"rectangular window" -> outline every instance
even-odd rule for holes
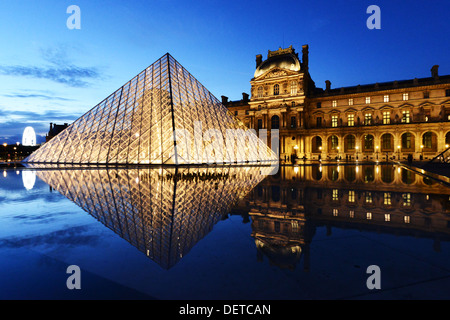
[[[348,126],[354,126],[355,122],[354,124],[354,114],[349,114],[348,117]]]
[[[291,84],[291,95],[296,95],[297,93],[297,83],[296,81],[292,81]]]
[[[334,217],[338,216],[338,209],[333,209],[333,216],[336,216]]]
[[[316,127],[318,128],[322,127],[322,117],[317,117],[316,120]]]
[[[338,125],[338,116],[336,115],[332,115],[332,120],[331,118],[332,122],[331,120],[332,124],[332,127],[337,127]]]
[[[410,112],[409,110],[406,110],[402,111],[402,123],[410,123]]]
[[[263,127],[262,123],[262,119],[258,119],[257,122],[257,127],[258,129],[262,129]]]
[[[353,98],[349,98],[351,99],[348,99],[348,105],[351,106],[354,104]]]
[[[371,212],[367,212],[366,216],[367,220],[371,220],[372,218],[372,213]]]
[[[354,211],[352,210],[349,211],[349,216],[350,218],[354,218]]]
[[[291,128],[296,128],[297,124],[296,119],[296,117],[291,117]]]
[[[446,89],[445,91],[445,95],[446,97],[450,97],[450,89]]]
[[[383,124],[390,124],[390,112],[388,111],[384,111],[383,114]]]
[[[365,100],[366,104],[370,104],[371,102],[371,97],[366,97]]]
[[[366,203],[372,203],[372,193],[370,192],[366,192],[365,195],[365,199]]]
[[[424,99],[428,99],[429,97],[429,91],[424,91],[423,93],[423,97]]]
[[[407,101],[409,98],[409,93],[403,93],[403,101]]]
[[[408,224],[409,222],[410,224],[410,216],[404,216],[404,222]]]
[[[234,114],[236,116],[238,116],[238,111],[235,111]]]
[[[366,113],[364,117],[364,124],[367,125],[371,125],[372,123],[372,114],[370,113]]]
[[[385,214],[385,221],[388,222],[390,221],[390,214]]]
[[[333,100],[332,103],[332,107],[337,107],[337,100]]]
[[[389,102],[390,98],[389,100],[390,96],[388,95],[384,95],[384,101],[385,103]]]
[[[409,193],[405,193],[402,195],[403,199],[403,206],[411,206],[411,194]]]
[[[391,205],[391,193],[387,192],[385,192],[384,195],[384,205]]]
[[[355,202],[355,192],[354,190],[350,190],[349,192],[348,199],[349,202]]]
[[[317,108],[321,108],[321,102],[317,102],[316,106]]]
[[[245,115],[249,115],[249,110],[246,110],[245,113]]]
[[[333,201],[337,201],[339,198],[339,190],[337,189],[333,189],[332,192],[332,199]]]

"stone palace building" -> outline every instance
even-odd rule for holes
[[[292,46],[268,52],[266,61],[261,55],[256,55],[256,69],[251,82],[251,95],[244,93],[241,101],[229,101],[226,96],[222,96],[222,103],[249,128],[257,130],[266,128],[270,136],[271,129],[279,129],[280,145],[280,159],[289,161],[304,157],[309,160],[327,160],[338,159],[383,161],[387,159],[399,159],[430,160],[450,148],[450,75],[438,76],[438,65],[431,67],[431,77],[337,88],[332,88],[330,80],[325,82],[325,89],[316,87],[309,72],[308,59],[309,52],[308,45],[303,45],[301,58]]]

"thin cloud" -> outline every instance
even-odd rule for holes
[[[45,79],[72,87],[81,88],[88,87],[90,84],[90,80],[100,79],[101,75],[97,67],[83,67],[75,65],[68,57],[67,50],[63,45],[55,48],[41,49],[40,55],[43,60],[46,61],[47,66],[32,66],[10,65],[0,65],[0,74],[9,76],[24,77],[39,79]]]
[[[70,99],[61,97],[48,95],[42,94],[35,94],[17,93],[13,93],[11,94],[7,94],[3,95],[3,97],[14,98],[21,98],[26,99],[30,98],[32,99],[36,98],[39,99],[55,101],[75,101],[74,99]]]
[[[41,79],[46,79],[57,83],[64,84],[71,87],[82,88],[89,86],[89,82],[85,80],[92,80],[100,78],[100,74],[96,68],[86,68],[74,66],[47,67],[25,66],[0,66],[0,74],[11,76],[26,77]]]

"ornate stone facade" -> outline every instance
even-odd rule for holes
[[[450,142],[450,75],[438,76],[438,65],[431,67],[431,77],[331,89],[331,82],[327,80],[325,89],[316,87],[309,73],[308,58],[309,52],[308,45],[303,45],[301,60],[293,47],[268,52],[267,59],[263,61],[262,55],[256,55],[256,70],[251,82],[251,97],[244,93],[242,101],[228,101],[228,97],[222,96],[222,102],[248,127],[254,129],[280,129],[280,159],[285,160],[305,157],[310,160],[344,159],[373,160],[400,159],[429,160],[449,148]]]

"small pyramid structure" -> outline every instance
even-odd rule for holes
[[[23,161],[29,163],[98,164],[170,164],[175,165],[219,163],[245,163],[278,161],[277,157],[271,149],[238,119],[194,77],[168,53],[162,57],[73,123],[67,128]]]

